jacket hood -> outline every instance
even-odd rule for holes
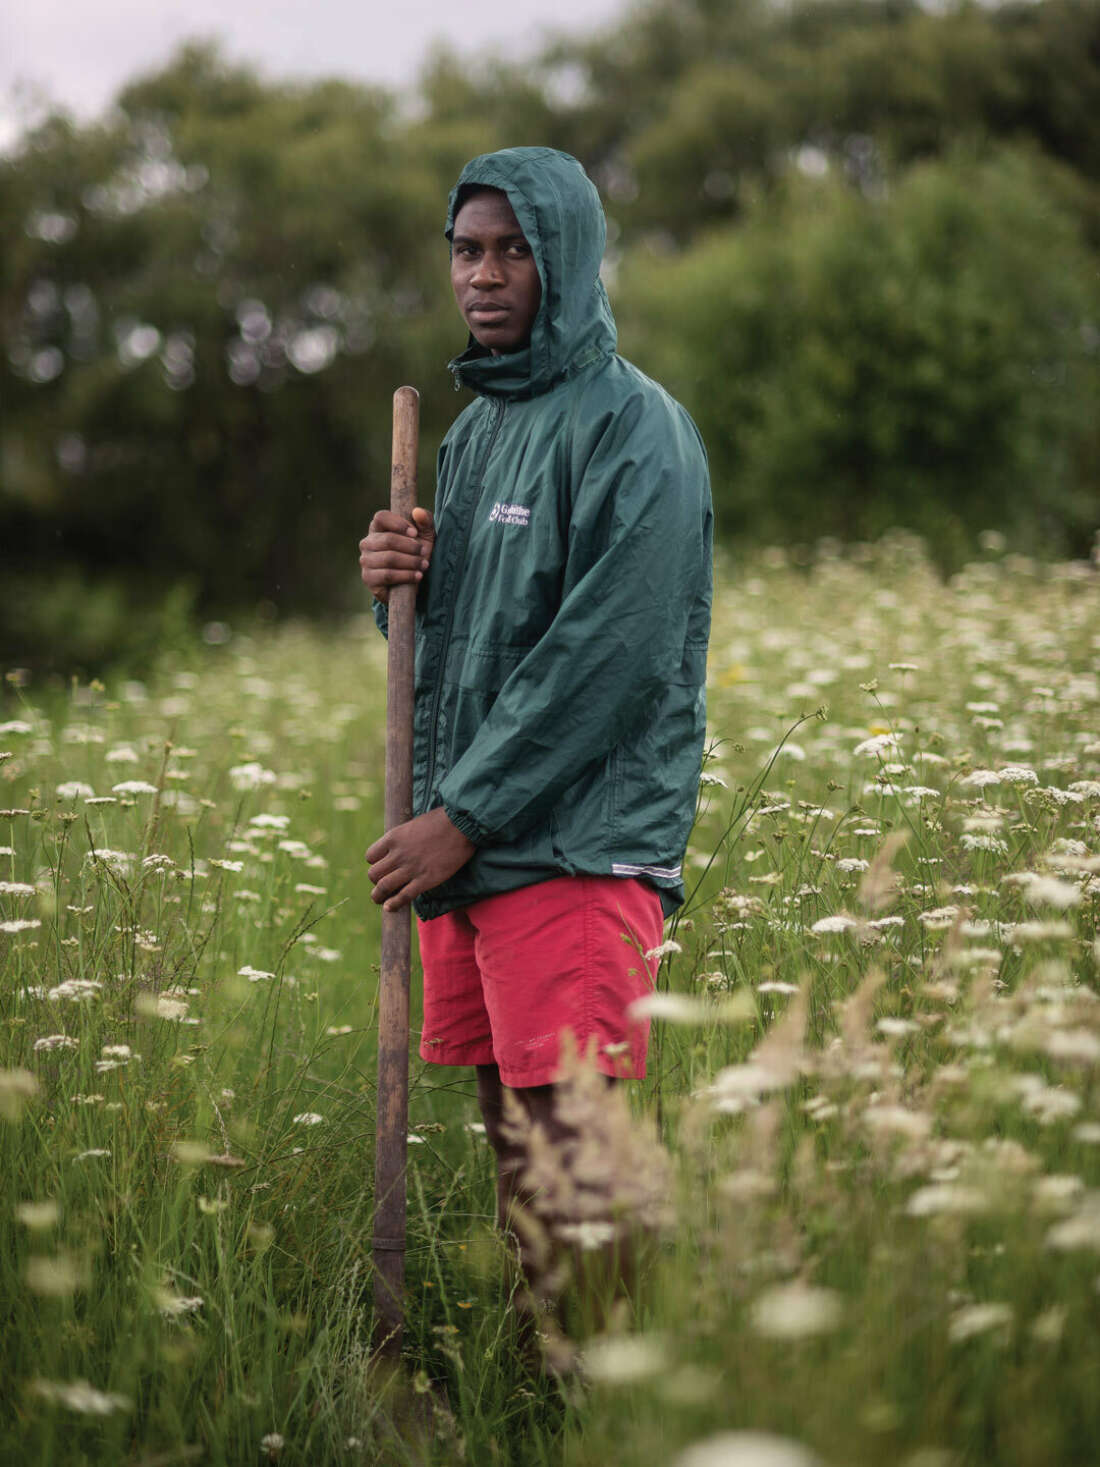
[[[479,156],[466,165],[449,197],[445,236],[451,241],[459,201],[470,186],[491,187],[505,192],[533,252],[543,290],[528,346],[496,357],[470,337],[466,351],[449,364],[456,381],[480,394],[506,398],[526,398],[545,392],[564,378],[616,351],[616,327],[599,273],[606,239],[606,221],[596,188],[575,157],[547,147],[517,147]]]

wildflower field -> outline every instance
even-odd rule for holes
[[[361,855],[380,827],[385,655],[372,625],[240,635],[168,659],[145,681],[41,690],[12,674],[0,716],[0,1371],[0,1461],[24,1464],[466,1463],[583,1467],[943,1467],[1093,1463],[1100,1443],[1100,582],[1087,564],[1044,566],[992,550],[945,585],[914,542],[901,538],[798,565],[768,553],[720,575],[710,659],[710,745],[687,867],[690,898],[662,945],[648,1080],[632,1088],[631,1138],[614,1147],[592,1192],[620,1220],[647,1206],[648,1260],[632,1306],[619,1305],[592,1339],[568,1325],[556,1348],[578,1355],[564,1379],[541,1373],[520,1345],[502,1246],[493,1229],[493,1171],[467,1072],[412,1065],[406,1386],[385,1403],[368,1369],[378,926]]]

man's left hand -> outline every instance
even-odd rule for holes
[[[387,911],[397,911],[409,904],[415,897],[447,880],[469,860],[477,847],[450,822],[443,807],[438,807],[390,830],[367,850],[366,858],[369,863],[369,878],[373,886],[372,899]]]

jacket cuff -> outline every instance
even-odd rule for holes
[[[476,846],[480,847],[488,844],[491,838],[490,833],[467,813],[457,810],[444,801],[443,808],[448,819],[454,827]]]

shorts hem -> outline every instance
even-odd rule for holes
[[[527,1070],[500,1066],[501,1083],[511,1089],[522,1089],[559,1083],[561,1079],[561,1067],[559,1062],[531,1067]],[[646,1063],[644,1058],[637,1062],[622,1062],[610,1057],[598,1056],[595,1060],[595,1070],[610,1078],[620,1080],[643,1080],[646,1076]]]
[[[446,1065],[480,1065],[496,1063],[496,1059],[492,1051],[491,1042],[483,1041],[461,1044],[441,1042],[422,1042],[419,1049],[420,1058],[427,1063]]]

